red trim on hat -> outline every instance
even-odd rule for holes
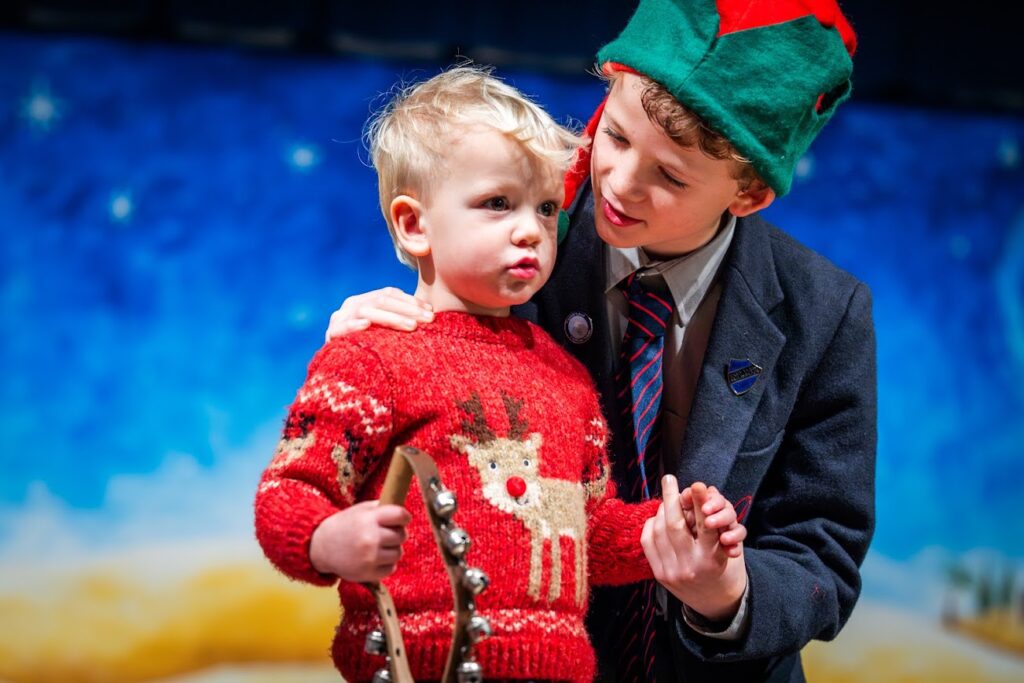
[[[609,61],[604,63],[601,68],[606,75],[609,75],[613,72],[624,72],[637,75],[641,75],[639,71],[629,66],[622,63]]]
[[[590,164],[592,145],[603,110],[607,101],[607,96],[596,109],[586,126],[583,134],[590,139],[590,143],[585,147],[580,147],[570,168],[565,175],[564,181],[565,191],[565,198],[563,204],[563,208],[567,209],[573,201],[580,187],[587,179],[590,173]]]
[[[722,36],[744,30],[789,22],[813,14],[823,26],[837,29],[849,54],[853,56],[857,45],[857,38],[850,24],[841,11],[836,0],[716,0],[720,21],[718,36]]]

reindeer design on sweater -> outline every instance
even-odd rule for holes
[[[575,598],[577,604],[582,605],[585,599],[586,553],[586,530],[585,489],[580,482],[539,476],[542,435],[536,432],[527,435],[527,424],[519,415],[523,402],[502,393],[502,398],[509,420],[510,430],[507,438],[499,438],[487,424],[479,395],[474,391],[469,400],[457,405],[473,419],[463,421],[464,435],[450,436],[451,447],[465,455],[481,477],[484,497],[491,505],[514,516],[521,521],[529,532],[531,541],[528,596],[540,600],[543,568],[543,550],[545,541],[549,541],[551,574],[548,586],[547,601],[552,602],[560,596],[562,568],[560,538],[565,537],[572,539],[574,548]]]

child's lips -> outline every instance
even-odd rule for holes
[[[615,209],[607,199],[602,199],[602,210],[605,217],[613,224],[619,227],[627,227],[638,223],[641,221]]]
[[[531,279],[539,273],[540,267],[538,260],[530,258],[524,258],[513,265],[510,269],[510,274],[514,277],[522,279]]]

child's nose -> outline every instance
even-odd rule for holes
[[[622,155],[611,169],[608,178],[610,188],[616,197],[622,199],[634,199],[639,194],[641,187],[638,177],[636,165],[629,155]]]
[[[538,217],[534,216],[528,216],[522,218],[517,224],[513,235],[513,239],[516,244],[534,244],[539,241],[543,231],[543,227]]]

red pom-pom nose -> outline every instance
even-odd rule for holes
[[[521,496],[525,493],[527,488],[526,483],[521,477],[511,477],[506,482],[506,488],[508,492],[512,497],[517,498]]]

